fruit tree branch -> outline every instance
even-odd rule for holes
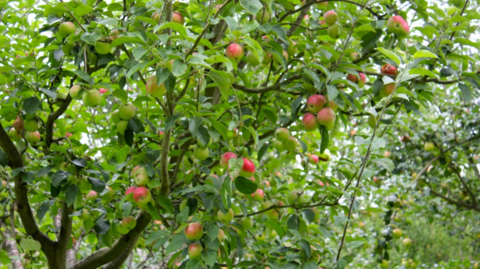
[[[456,167],[450,166],[459,179],[461,183],[465,188],[469,194],[472,199],[473,203],[476,204],[477,204],[476,196],[475,195],[469,186],[465,181],[461,175],[459,169]]]
[[[247,216],[252,216],[264,213],[265,212],[275,209],[290,208],[300,209],[307,208],[312,208],[320,206],[334,206],[338,205],[338,202],[330,203],[319,202],[319,203],[312,204],[306,205],[302,204],[284,205],[273,205],[267,208],[263,209],[262,210],[247,214]],[[239,215],[235,215],[235,218],[241,218],[246,216],[242,214],[241,214]]]
[[[301,78],[301,75],[297,74],[288,78],[282,82],[277,83],[271,86],[266,87],[262,88],[248,88],[242,85],[236,84],[231,84],[234,88],[247,93],[263,93],[271,91],[279,91],[281,86],[288,83],[300,78]]]
[[[83,32],[87,32],[83,27],[81,24],[76,18],[66,5],[63,1],[64,0],[61,0],[59,1],[63,3],[65,8],[70,15],[75,21],[79,26]]]

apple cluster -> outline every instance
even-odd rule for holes
[[[308,112],[304,115],[302,121],[304,129],[308,132],[318,129],[319,125],[324,126],[328,130],[332,130],[334,126],[335,122],[336,116],[335,112],[336,106],[333,101],[328,102],[328,106],[324,106],[327,104],[327,99],[323,95],[317,94],[310,96],[307,100],[307,108]]]
[[[23,134],[26,141],[31,144],[35,144],[41,140],[41,135],[38,130],[38,123],[36,119],[30,118],[24,121],[21,116],[17,116],[14,121],[13,126],[9,131],[9,135],[13,140],[17,141],[21,139]]]

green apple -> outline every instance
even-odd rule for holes
[[[88,219],[90,216],[90,215],[87,209],[84,208],[82,211],[82,213],[79,217],[78,215],[79,219],[84,220]]]
[[[107,54],[109,53],[111,49],[110,44],[105,42],[97,41],[95,44],[95,49],[97,53],[102,54]]]
[[[127,234],[130,230],[125,227],[126,226],[122,225],[122,223],[120,223],[116,226],[117,232],[118,232],[123,235]]]
[[[34,132],[38,130],[38,122],[36,120],[32,119],[33,120],[26,120],[24,126],[25,130],[29,132]]]
[[[242,217],[241,223],[242,227],[246,230],[248,230],[252,228],[253,226],[253,220],[251,218],[245,217],[243,219]]]
[[[75,85],[73,86],[72,86],[69,92],[71,97],[73,98],[77,98],[81,89],[81,86],[79,85]]]
[[[129,120],[135,116],[136,110],[135,106],[130,103],[126,103],[128,104],[121,104],[118,110],[118,114],[121,119],[124,120],[128,121]]]
[[[122,135],[124,135],[126,130],[128,126],[128,121],[127,121],[122,120],[118,122],[117,127],[117,131]]]
[[[146,87],[146,91],[148,94],[158,98],[162,97],[166,92],[166,89],[163,83],[159,85],[157,85],[157,79],[155,75],[153,76],[152,76],[147,80]]]
[[[90,89],[92,90],[85,91],[82,98],[83,101],[85,106],[90,107],[94,107],[100,104],[101,98],[100,92],[99,91],[95,89]]]
[[[434,143],[430,142],[427,142],[427,144],[426,142],[424,146],[425,150],[426,151],[433,151],[435,150],[435,146]]]
[[[290,136],[287,140],[283,142],[283,146],[286,150],[290,152],[294,152],[296,149],[298,145],[298,142],[296,138],[292,136]]]
[[[113,189],[109,186],[107,186],[106,189],[107,190],[102,196],[102,197],[105,202],[109,202],[113,199],[114,195],[115,194]]]
[[[217,219],[218,217],[219,221],[226,224],[233,220],[234,216],[234,212],[233,209],[230,208],[228,212],[225,214],[220,210],[218,210],[217,215]]]
[[[397,228],[393,230],[392,233],[393,237],[398,239],[399,238],[402,236],[402,230],[398,228]]]
[[[202,161],[208,158],[209,154],[209,149],[207,148],[203,148],[199,146],[197,146],[194,150],[194,157],[199,160]]]
[[[290,133],[288,129],[281,127],[283,128],[278,128],[275,132],[276,137],[278,141],[283,142],[289,139],[290,135]]]
[[[60,25],[58,31],[61,37],[62,36],[64,38],[74,33],[75,33],[76,29],[76,25],[71,22],[65,22],[61,24]]]
[[[120,117],[119,112],[120,111],[116,110],[114,112],[113,111],[110,119],[111,123],[115,123],[115,124],[120,122],[121,118]]]
[[[300,197],[301,199],[302,192],[300,191],[293,191],[289,194],[288,199],[289,204],[293,204],[298,203],[302,202],[301,201]]]
[[[129,230],[133,229],[136,225],[136,221],[135,217],[131,216],[127,216],[129,217],[124,217],[122,220],[122,225]]]

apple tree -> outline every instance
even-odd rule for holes
[[[389,262],[392,252],[406,246],[404,268],[414,267],[415,241],[406,235],[407,218],[442,214],[445,219],[459,214],[468,219],[472,228],[479,218],[473,213],[480,210],[478,159],[480,59],[478,52],[479,3],[474,1],[423,1],[279,0],[105,1],[101,0],[45,1],[0,1],[1,60],[0,71],[0,220],[2,268],[175,268],[328,268],[401,266]],[[367,219],[380,219],[381,229],[366,229]]]

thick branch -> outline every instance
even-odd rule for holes
[[[72,207],[69,208],[66,203],[62,206],[61,219],[61,224],[59,238],[57,243],[56,252],[57,260],[59,264],[65,265],[67,256],[68,244],[70,240],[71,236],[72,228],[72,220],[69,216],[72,212]]]
[[[50,147],[53,137],[53,127],[55,120],[57,120],[66,110],[70,104],[72,100],[72,98],[69,93],[58,110],[48,116],[47,122],[46,125],[46,137],[45,135],[46,143],[47,147]]]

